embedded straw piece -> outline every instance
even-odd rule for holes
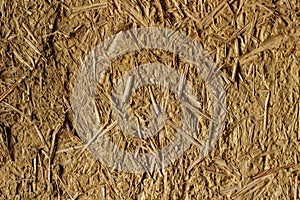
[[[0,102],[4,99],[18,86],[26,77],[27,76],[24,76],[22,77],[17,81],[5,92],[0,96]]]
[[[156,115],[159,115],[160,114],[160,110],[158,104],[157,104],[152,91],[151,87],[150,86],[148,87],[151,99],[152,104],[153,104]]]
[[[104,129],[99,129],[95,134],[91,140],[85,145],[84,149],[82,149],[82,151],[86,150],[90,144],[91,145],[99,136],[101,136],[105,134],[114,128],[117,124],[117,123],[115,120],[114,122],[110,124],[107,128],[103,130]]]
[[[81,13],[79,12],[84,12],[92,10],[96,10],[98,9],[107,7],[107,3],[96,3],[94,4],[87,5],[85,6],[74,7],[70,10],[72,10],[72,14]]]
[[[268,129],[267,128],[268,118],[268,111],[270,96],[270,92],[269,92],[266,98],[265,102],[264,117],[264,130]]]
[[[134,77],[133,76],[129,76],[129,77],[126,83],[125,87],[122,102],[123,100],[123,103],[127,102],[129,97],[130,97],[131,93],[132,86],[134,79]]]

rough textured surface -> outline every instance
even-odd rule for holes
[[[66,0],[27,1],[23,0],[9,1],[1,0],[0,5],[0,175],[0,199],[264,199],[300,199],[299,179],[300,155],[300,101],[299,97],[300,71],[300,3],[296,0],[261,1],[247,0],[215,1],[209,0],[192,1],[168,0],[141,1],[129,0],[98,1]],[[151,174],[131,174],[108,169],[95,159],[89,151],[85,150],[76,133],[70,109],[70,99],[74,82],[84,57],[97,45],[120,31],[133,28],[150,26],[168,28],[179,31],[200,42],[210,54],[217,65],[226,84],[228,107],[225,130],[220,137],[216,146],[204,160],[197,160],[197,148],[193,146],[171,166]],[[157,59],[167,63],[170,56],[164,52],[146,52],[129,54],[118,60],[112,66],[112,75],[125,72],[135,62],[141,63]],[[142,89],[136,93],[143,93],[146,99],[151,95]],[[146,110],[150,107],[148,102],[139,106]],[[158,88],[152,88],[158,99],[160,94]],[[101,112],[108,113],[107,108],[98,106]],[[138,95],[131,100],[139,102]]]

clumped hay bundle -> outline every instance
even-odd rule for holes
[[[247,0],[233,0],[229,1],[213,0],[188,1],[170,0],[139,1],[129,0],[97,1],[69,0],[25,1],[0,1],[0,148],[0,199],[206,199],[300,199],[299,177],[300,103],[299,97],[300,71],[300,5],[298,0],[262,1]],[[203,45],[215,62],[226,86],[227,110],[225,128],[216,145],[207,157],[201,158],[196,144],[192,145],[185,154],[172,165],[152,173],[134,174],[113,170],[100,163],[79,139],[71,112],[71,98],[73,86],[83,60],[95,47],[110,37],[121,31],[140,27],[157,27],[173,29],[187,35]],[[115,141],[120,141],[120,147],[129,150],[140,147],[146,151],[168,142],[172,137],[173,126],[166,127],[171,131],[169,135],[159,135],[148,141],[135,140],[122,134],[109,116],[109,106],[102,103],[109,95],[111,87],[110,77],[117,78],[137,64],[159,61],[186,74],[192,82],[195,75],[192,67],[179,58],[174,63],[174,55],[157,50],[145,51],[126,54],[114,62],[98,88],[98,108],[100,115],[100,124],[105,126],[108,134]],[[167,99],[175,122],[179,121],[176,117],[177,101],[172,95],[158,87],[151,86],[142,88],[132,95],[131,102],[137,103],[133,108],[137,115],[144,119],[141,123],[147,123],[147,111],[155,100]],[[197,82],[197,89],[198,100],[206,110],[205,115],[210,116],[209,101],[210,97],[204,83]],[[209,121],[203,116],[199,124],[204,130],[197,135],[200,143]],[[142,94],[145,101],[139,99]]]

